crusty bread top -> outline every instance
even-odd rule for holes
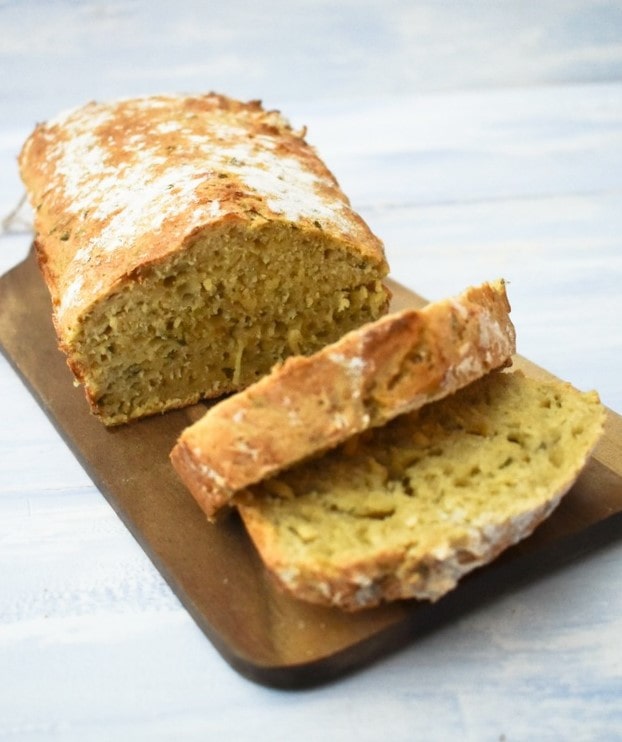
[[[307,230],[325,230],[339,235],[347,250],[386,267],[382,245],[351,208],[335,179],[304,139],[304,132],[295,132],[278,112],[264,110],[258,101],[243,103],[215,94],[196,96],[153,96],[107,103],[90,103],[36,127],[19,156],[20,169],[35,213],[38,252],[55,305],[55,321],[61,334],[99,297],[104,296],[143,266],[160,261],[187,242],[202,227],[227,220],[247,221],[256,218],[288,222]]]
[[[510,307],[502,280],[469,289],[458,297],[433,303],[420,310],[408,309],[387,316],[354,331],[310,357],[293,357],[254,385],[212,407],[204,417],[183,432],[171,455],[174,467],[210,519],[242,489],[304,459],[335,446],[368,427],[381,425],[391,418],[454,392],[492,369],[508,364],[515,350],[515,332],[509,316]]]

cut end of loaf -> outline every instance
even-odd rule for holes
[[[318,232],[301,234],[296,228],[263,224],[260,220],[252,229],[228,226],[198,234],[186,251],[163,262],[143,268],[115,292],[98,303],[78,324],[74,335],[65,343],[72,368],[84,383],[94,411],[108,426],[242,389],[268,373],[272,366],[293,354],[310,354],[350,330],[385,313],[389,295],[382,282],[383,266],[361,260]]]
[[[303,464],[253,487],[239,504],[240,513],[259,552],[279,585],[296,598],[353,611],[396,599],[415,598],[435,601],[454,587],[462,576],[494,559],[499,553],[530,534],[552,511],[575,480],[602,431],[604,412],[595,393],[581,394],[567,384],[536,382],[519,373],[494,372],[447,398],[400,417],[381,428],[368,431],[317,460]]]

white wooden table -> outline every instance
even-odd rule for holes
[[[22,194],[14,158],[36,122],[84,101],[153,92],[215,90],[243,98],[259,97],[302,125],[370,225],[384,241],[394,278],[431,299],[499,275],[509,279],[520,353],[581,388],[597,388],[607,406],[622,412],[622,7],[618,1],[470,2],[399,1],[287,2],[83,2],[0,2],[0,214],[8,214]],[[551,575],[533,580],[365,670],[329,686],[303,692],[274,691],[246,681],[229,668],[198,629],[60,439],[4,358],[0,362],[0,740],[206,740],[230,738],[237,740],[622,740],[622,538]],[[20,262],[28,251],[32,233],[15,222],[0,239],[0,273]]]

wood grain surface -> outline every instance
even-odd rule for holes
[[[182,429],[203,413],[204,404],[108,430],[89,412],[81,388],[75,386],[63,355],[57,349],[52,325],[50,301],[33,254],[0,280],[0,341],[4,352],[90,476],[208,638],[231,665],[248,678],[269,685],[292,688],[321,683],[358,668],[458,616],[481,601],[531,574],[536,575],[622,535],[621,417],[609,411],[607,431],[582,476],[551,518],[526,540],[509,551],[495,563],[466,578],[455,591],[436,604],[407,600],[352,615],[298,601],[279,593],[266,574],[236,515],[216,525],[209,524],[172,469],[168,455]],[[423,298],[393,282],[393,309],[423,305]],[[547,373],[519,358],[517,364],[534,375]]]

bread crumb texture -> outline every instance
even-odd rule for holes
[[[388,293],[382,282],[388,271],[382,245],[351,207],[336,180],[304,138],[277,112],[264,110],[259,102],[242,103],[216,94],[197,96],[156,96],[106,103],[91,103],[38,126],[21,150],[20,167],[36,217],[36,250],[53,300],[55,324],[61,345],[77,378],[83,383],[94,411],[109,425],[240,389],[268,372],[273,364],[292,354],[309,354],[356,326],[379,317],[388,307]]]
[[[603,429],[604,411],[595,393],[581,393],[565,383],[533,381],[519,372],[493,372],[449,397],[402,416],[380,428],[368,430],[325,455],[255,486],[241,498],[238,509],[265,563],[283,589],[300,598],[353,611],[403,597],[436,600],[454,587],[462,575],[492,560],[506,548],[527,536],[550,514],[576,478]]]
[[[329,450],[366,428],[383,425],[387,420],[454,392],[492,369],[508,364],[515,350],[515,332],[509,316],[510,308],[503,280],[469,288],[457,297],[432,303],[420,310],[408,309],[387,315],[350,332],[311,356],[290,358],[257,383],[211,407],[199,421],[184,430],[171,454],[172,462],[209,519],[230,502],[235,493],[321,451]]]

